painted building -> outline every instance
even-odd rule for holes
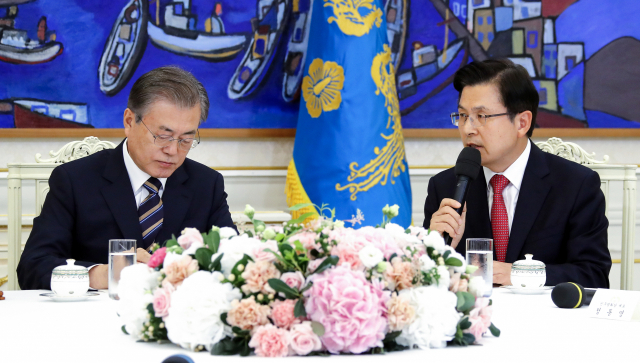
[[[473,34],[474,30],[473,28],[475,21],[471,21],[475,19],[474,13],[477,9],[490,8],[491,6],[491,0],[468,0],[467,7],[467,19],[470,21],[467,21],[467,27],[469,32]]]
[[[513,0],[503,0],[503,6],[513,7],[514,10],[513,15],[513,19],[517,21],[527,19],[538,17],[541,15],[542,6],[540,1]]]
[[[580,63],[582,62],[584,55],[584,48],[583,44],[559,43],[558,46],[558,53],[557,57],[558,61],[557,66],[557,79],[560,80],[574,68]]]
[[[542,51],[543,25],[543,19],[540,18],[524,20],[514,22],[514,28],[522,28],[524,32],[524,53],[531,56],[533,59],[537,75],[541,73],[542,61],[541,57]]]
[[[494,14],[493,9],[480,9],[475,11],[474,26],[474,36],[482,46],[486,50],[488,50],[495,37],[495,18]]]

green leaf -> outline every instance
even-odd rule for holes
[[[322,337],[325,333],[325,330],[324,326],[320,323],[315,321],[312,321],[311,324],[312,330],[318,337]]]
[[[278,292],[284,293],[288,300],[289,299],[294,299],[298,297],[299,297],[300,293],[296,289],[292,288],[286,284],[286,283],[281,280],[273,278],[268,280],[268,283],[271,288]]]
[[[222,253],[212,262],[211,267],[211,271],[221,271],[221,259],[223,258],[224,254],[225,253]]]
[[[470,293],[466,292],[462,292],[458,291],[460,292],[456,292],[457,298],[458,296],[457,309],[458,311],[463,312],[468,310],[473,307],[473,306],[475,302],[475,297]]]
[[[492,322],[489,328],[489,329],[492,335],[496,337],[499,337],[501,332],[500,331]]]
[[[285,234],[281,233],[277,233],[275,239],[278,243],[282,242],[285,237]]]
[[[245,233],[250,237],[254,237],[254,235],[252,231],[248,229],[243,232]]]
[[[254,228],[255,231],[258,231],[258,227],[261,227],[263,232],[266,228],[266,224],[263,221],[254,219],[252,221]]]
[[[213,230],[209,232],[208,237],[207,244],[213,253],[217,253],[219,248],[220,242],[220,236],[219,231],[215,231]]]
[[[466,344],[469,345],[473,344],[475,341],[476,340],[474,335],[469,333],[464,333],[463,335],[463,339]]]
[[[129,334],[126,330],[125,325],[122,325],[121,329],[124,334],[129,335]]]
[[[329,256],[320,264],[314,273],[320,273],[329,268],[338,264],[339,258],[338,256]]]
[[[472,325],[467,316],[464,317],[464,318],[460,320],[459,324],[459,328],[462,330],[465,330],[470,328],[471,326]]]
[[[201,270],[205,270],[209,271],[209,268],[211,264],[211,261],[213,253],[210,249],[206,248],[198,248],[196,251],[195,255],[196,259],[197,260]]]
[[[287,265],[287,261],[281,256],[276,252],[268,248],[264,250],[264,251],[272,253],[280,262],[286,266]]]
[[[462,261],[454,257],[450,257],[445,259],[445,265],[450,266],[461,267],[463,263],[462,262]],[[449,252],[448,250],[447,252]]]
[[[302,252],[305,251],[305,250],[302,244],[299,240],[295,240],[297,241],[294,241],[295,250],[298,251]]]
[[[448,257],[451,253],[451,252],[452,251],[448,250],[442,255],[444,256],[442,256],[445,261],[446,261]]]
[[[240,349],[240,356],[245,357],[249,356],[251,352],[251,348],[248,346],[248,342],[249,341],[245,340]]]
[[[293,248],[290,244],[286,243],[281,243],[283,244],[279,244],[278,248],[280,252],[283,256],[285,256],[287,251],[292,252],[293,252]]]
[[[306,312],[303,300],[304,299],[300,298],[295,305],[294,310],[294,315],[296,318],[301,317],[306,317]]]
[[[233,326],[232,329],[233,333],[240,337],[249,337],[251,332],[248,330],[243,330],[240,328],[236,326]]]
[[[297,211],[301,209],[306,207],[313,206],[313,204],[311,203],[301,203],[293,206],[288,209],[290,211]]]
[[[396,256],[397,258],[397,253],[394,253],[389,257],[388,262],[391,262]]]
[[[286,223],[287,226],[290,226],[294,224],[299,224],[303,223],[306,219],[315,215],[317,214],[314,212],[309,212],[303,214],[299,217],[293,220],[291,220],[287,222]]]
[[[175,237],[175,235],[172,235],[172,238],[168,240],[165,242],[165,246],[168,248],[174,246],[179,246]]]
[[[309,282],[305,287],[300,290],[301,295],[303,293],[309,289],[313,286],[313,282]]]
[[[227,319],[228,313],[226,312],[221,314],[220,318],[223,323],[228,326],[232,326],[227,322]]]

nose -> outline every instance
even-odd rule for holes
[[[473,135],[477,134],[478,130],[476,126],[477,126],[477,122],[470,117],[469,118],[464,124],[463,124],[459,127],[461,134],[466,135]]]
[[[165,154],[172,155],[176,155],[178,151],[178,144],[177,140],[174,140],[162,149]]]

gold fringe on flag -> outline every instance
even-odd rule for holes
[[[288,167],[285,188],[285,192],[287,199],[287,203],[289,207],[299,204],[306,204],[311,202],[302,185],[295,166],[294,160],[292,159]],[[314,216],[305,219],[304,223],[307,223],[319,217],[318,213],[313,206],[308,206],[292,212],[292,219],[295,219],[306,213],[314,213]]]

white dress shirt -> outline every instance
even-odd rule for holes
[[[484,174],[487,185],[487,194],[490,219],[493,199],[493,189],[490,183],[491,178],[495,175],[498,174],[504,175],[510,182],[504,189],[502,194],[508,216],[509,228],[509,232],[510,234],[515,211],[524,173],[527,165],[531,149],[530,141],[528,141],[525,149],[515,162],[511,165],[502,173],[496,173],[485,167],[483,167]]]
[[[149,194],[148,190],[143,185],[151,176],[139,168],[128,153],[128,145],[126,139],[123,146],[123,153],[124,161],[129,177],[135,198],[137,207],[139,207],[142,202]],[[162,197],[164,190],[167,178],[158,178],[162,185],[158,193],[160,197]]]

